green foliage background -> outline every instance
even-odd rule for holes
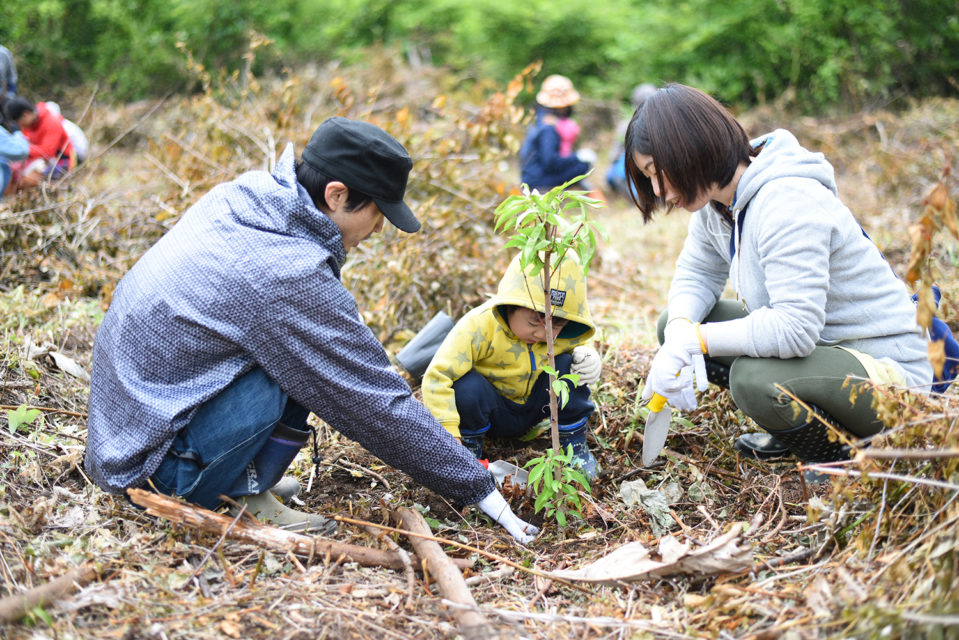
[[[367,46],[388,45],[412,60],[445,66],[467,78],[504,83],[532,61],[543,60],[543,73],[568,74],[590,97],[623,99],[637,82],[682,81],[699,87],[734,105],[749,106],[784,97],[808,113],[835,106],[856,110],[906,94],[916,97],[955,94],[959,88],[959,7],[954,0],[682,0],[670,3],[648,0],[568,0],[562,4],[545,0],[479,0],[470,4],[457,0],[274,0],[268,3],[249,0],[38,0],[31,2],[5,2],[0,10],[0,42],[12,50],[18,59],[23,94],[52,99],[67,86],[95,82],[115,99],[131,99],[196,88],[178,43],[214,76],[250,67],[257,74],[313,62],[362,62]],[[268,38],[274,46],[248,57],[251,41]]]

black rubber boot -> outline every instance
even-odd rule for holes
[[[832,442],[829,437],[830,430],[823,421],[835,426],[836,422],[829,417],[818,407],[811,407],[817,416],[810,416],[810,420],[806,423],[788,430],[772,432],[777,440],[791,451],[796,457],[805,462],[830,462],[849,459],[850,448],[837,440]]]
[[[760,459],[767,459],[785,456],[790,454],[790,449],[784,444],[769,433],[761,432],[742,434],[734,443],[734,448],[746,457],[750,457]]]
[[[227,495],[234,497],[259,494],[268,490],[279,482],[299,451],[306,443],[310,432],[293,428],[279,422],[264,445],[244,470]]]
[[[559,440],[561,449],[565,452],[570,444],[573,448],[573,464],[581,470],[588,480],[593,481],[597,476],[599,471],[598,464],[586,441],[586,421],[585,419],[577,425],[567,426],[559,425]]]

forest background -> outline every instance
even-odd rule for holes
[[[584,96],[575,113],[583,127],[582,144],[601,152],[596,174],[601,177],[618,120],[629,115],[628,92],[639,82],[681,81],[698,86],[725,101],[753,135],[784,126],[834,163],[841,195],[900,276],[943,285],[942,318],[959,329],[959,245],[949,230],[955,219],[926,205],[936,184],[952,194],[959,143],[959,10],[954,2],[776,0],[653,2],[377,1],[41,0],[0,6],[0,42],[15,53],[23,96],[57,102],[91,137],[91,158],[63,181],[0,201],[0,319],[2,366],[0,438],[0,617],[11,597],[52,582],[78,565],[94,568],[95,580],[68,597],[33,607],[0,631],[9,638],[452,638],[461,633],[430,576],[292,554],[170,524],[94,487],[82,472],[91,345],[116,283],[143,252],[210,188],[250,169],[268,169],[288,141],[299,150],[325,117],[339,114],[376,123],[401,140],[415,160],[407,197],[425,227],[413,236],[387,229],[350,255],[342,278],[391,356],[440,308],[457,317],[492,291],[509,257],[492,226],[492,210],[519,186],[515,156],[539,82],[549,73],[569,74]],[[941,398],[889,392],[880,407],[891,430],[823,487],[805,487],[792,459],[759,463],[739,458],[730,445],[738,433],[756,428],[717,387],[702,394],[700,408],[675,423],[665,453],[651,469],[639,465],[645,411],[638,396],[655,344],[653,333],[689,216],[680,210],[642,226],[631,203],[608,193],[608,207],[595,214],[611,235],[601,243],[589,279],[591,310],[601,329],[597,344],[605,360],[589,440],[605,471],[564,540],[520,492],[506,494],[518,514],[544,527],[539,539],[525,549],[477,512],[447,503],[316,421],[322,455],[315,467],[305,451],[291,470],[304,486],[303,509],[382,525],[393,508],[413,505],[443,540],[447,554],[474,563],[464,573],[484,614],[505,637],[834,638],[959,637],[959,437],[955,388]],[[669,534],[699,550],[742,527],[751,524],[737,539],[754,564],[715,575],[666,574],[627,584],[569,586],[526,571],[579,567],[633,541],[653,550]],[[490,453],[522,465],[548,446],[535,440],[522,447],[491,442]],[[390,546],[369,528],[342,521],[336,539],[372,547]],[[656,501],[669,494],[669,509],[656,512],[627,501],[626,489],[641,479]]]
[[[407,58],[448,68],[463,82],[505,82],[532,60],[545,60],[547,72],[561,72],[571,77],[586,96],[621,100],[637,82],[684,81],[734,105],[754,105],[786,95],[803,111],[811,114],[836,105],[852,109],[874,106],[902,96],[921,97],[956,92],[955,68],[959,55],[959,18],[955,1],[947,0],[687,0],[666,3],[647,0],[568,1],[456,0],[277,0],[267,3],[249,0],[38,0],[29,3],[5,2],[0,10],[0,42],[13,44],[27,88],[53,96],[63,88],[96,80],[112,97],[129,100],[195,88],[183,51],[209,70],[230,72],[249,67],[257,74],[334,60],[350,63],[363,60],[365,48],[375,44],[392,46]],[[251,38],[258,34],[272,41],[272,47],[252,58],[248,55]]]

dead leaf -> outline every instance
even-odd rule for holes
[[[817,617],[824,618],[828,618],[832,616],[831,605],[834,598],[829,583],[821,576],[815,579],[813,583],[806,588],[804,593],[807,605],[811,608]]]
[[[36,361],[49,353],[55,349],[55,345],[49,342],[44,342],[39,345],[35,344],[31,338],[27,337],[24,346],[25,356],[24,360]]]
[[[636,506],[645,511],[649,514],[651,528],[653,535],[660,536],[678,525],[673,518],[669,507],[670,501],[666,494],[658,490],[649,490],[642,480],[624,482],[620,488],[621,497],[627,506]]]
[[[753,554],[751,548],[743,543],[744,524],[735,524],[729,532],[694,550],[686,543],[681,543],[671,535],[661,539],[655,556],[639,541],[627,543],[605,556],[579,569],[555,571],[548,575],[561,579],[611,585],[640,580],[679,575],[711,575],[723,573],[735,573],[753,565]]]
[[[50,519],[49,525],[68,530],[75,529],[82,525],[86,518],[86,513],[82,507],[78,505],[74,505],[65,511],[57,514]]]
[[[64,278],[58,283],[57,288],[58,292],[63,296],[64,296],[76,293],[76,288],[74,282],[68,278]]]
[[[54,308],[63,302],[63,298],[55,292],[50,292],[43,296],[42,303],[45,309],[50,309]]]
[[[24,529],[33,533],[38,533],[45,527],[54,512],[56,501],[54,498],[39,498],[30,505],[25,507],[19,511],[11,507],[9,510],[9,516],[12,521]]]
[[[943,371],[946,359],[945,352],[945,342],[941,339],[927,342],[927,348],[928,358],[937,376],[941,376]]]
[[[241,628],[235,623],[227,620],[223,620],[220,625],[220,628],[223,633],[233,638],[241,638]]]
[[[82,380],[89,380],[90,376],[75,360],[57,351],[51,351],[49,354],[58,368],[63,372]]]

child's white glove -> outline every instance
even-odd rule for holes
[[[600,377],[602,369],[602,360],[597,350],[589,346],[576,346],[572,351],[572,363],[570,367],[570,373],[579,375],[579,380],[576,386],[590,385],[596,382]]]
[[[506,529],[515,540],[525,545],[532,541],[539,532],[539,528],[523,521],[516,516],[499,491],[495,489],[475,506],[492,518]]]

